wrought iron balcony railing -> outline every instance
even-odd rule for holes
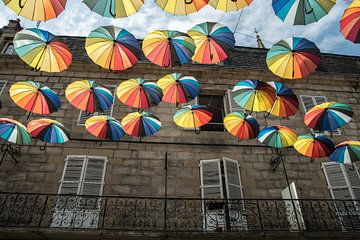
[[[54,195],[38,194],[0,193],[0,227],[50,228],[93,229],[131,231],[176,231],[199,232],[279,231],[360,231],[360,211],[358,201],[336,200],[319,200],[247,199],[239,200],[155,198],[134,198],[111,196],[94,197],[90,196]]]

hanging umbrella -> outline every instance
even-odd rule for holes
[[[145,80],[141,78],[137,78],[135,79],[131,79],[123,82],[118,86],[116,91],[118,99],[123,103],[128,106],[140,109],[141,108],[150,108],[151,106],[158,105],[161,101],[163,94],[161,88],[156,85],[156,83],[150,82],[145,82]]]
[[[64,43],[60,42],[55,42],[54,39],[55,36],[48,32],[47,31],[34,28],[30,28],[21,31],[16,34],[14,38],[14,47],[16,52],[23,61],[32,67],[35,71],[56,72],[60,72],[66,70],[70,65],[72,61],[72,54],[69,49]]]
[[[190,59],[194,53],[195,48],[194,41],[187,35],[183,33],[176,31],[159,30],[147,34],[144,39],[142,45],[142,49],[147,59],[153,63],[160,66],[169,67],[186,64]]]
[[[118,141],[124,137],[125,136],[125,132],[119,121],[111,117],[107,116],[93,116],[86,120],[85,125],[87,131],[94,136],[102,140],[105,140]]]
[[[269,69],[276,75],[282,78],[291,79],[295,79],[304,78],[314,71],[318,66],[320,62],[320,51],[314,43],[304,38],[293,37],[279,41],[271,47],[267,54],[266,61]]]
[[[338,162],[336,163],[352,164],[353,162],[360,161],[360,142],[358,141],[345,141],[335,146],[335,148],[333,152],[330,156],[329,158],[333,161]]]
[[[60,108],[61,103],[60,99],[54,91],[47,87],[39,83],[31,81],[27,81],[23,82],[19,82],[15,83],[10,87],[9,92],[11,98],[15,103],[17,105],[23,109],[29,112],[28,119],[31,113],[42,114],[50,114],[56,111]]]
[[[225,116],[224,121],[224,125],[227,131],[231,134],[239,139],[252,139],[257,137],[259,133],[259,125],[256,119],[250,115],[247,114],[242,112],[233,112]]]
[[[156,4],[162,9],[167,12],[178,15],[187,15],[192,13],[197,12],[205,6],[206,6],[209,0],[155,0]]]
[[[340,22],[340,29],[342,33],[346,39],[355,43],[360,43],[360,0],[353,0],[353,1],[350,5],[345,11]]]
[[[245,7],[250,5],[253,1],[254,0],[209,0],[209,5],[213,7],[218,10],[226,12],[235,11],[237,11]]]
[[[85,48],[90,59],[96,64],[106,69],[113,70],[124,70],[129,68],[135,65],[138,61],[139,55],[141,51],[140,46],[137,39],[130,33],[124,29],[112,26],[106,26],[104,27],[100,27],[92,31],[88,36],[86,40]]]
[[[209,22],[206,22],[193,26],[188,32],[189,36],[194,39],[195,45],[196,47],[194,55],[192,58],[195,61],[202,64],[215,64],[221,62],[229,57],[229,51],[235,47],[235,40],[234,33],[227,27],[219,23]]]
[[[310,134],[306,134],[308,135],[300,135],[294,145],[294,148],[301,154],[305,156],[310,157],[312,162],[315,158],[320,158],[329,156],[333,151],[334,149],[334,144],[330,139],[326,137],[321,135],[317,136]]]
[[[299,108],[299,102],[297,98],[297,97],[292,90],[282,83],[278,82],[268,82],[268,84],[274,88],[276,93],[276,97],[275,101],[273,105],[269,111],[269,115],[272,114],[270,115],[281,117],[287,117],[295,115]]]
[[[179,104],[185,103],[199,95],[201,85],[194,77],[188,76],[178,73],[172,73],[174,74],[169,74],[163,77],[157,81],[157,85],[161,88],[164,94],[162,100],[165,102],[178,105]]]
[[[308,111],[304,117],[304,121],[306,125],[312,129],[322,131],[331,131],[341,127],[345,125],[352,119],[353,115],[353,110],[349,105],[335,102],[328,102],[321,104],[317,105]]]
[[[232,96],[234,97],[234,101],[240,106],[245,109],[251,112],[255,111],[256,112],[268,111],[273,105],[275,101],[276,96],[275,94],[275,90],[268,84],[259,80],[244,80],[236,83],[232,91]]]
[[[127,17],[135,13],[141,8],[144,3],[144,0],[83,0],[84,4],[91,10],[104,17],[115,18],[122,18]]]
[[[68,0],[43,0],[39,1],[21,0],[3,0],[4,4],[12,10],[18,15],[34,21],[46,21],[57,17],[64,11],[67,1]]]
[[[111,108],[113,101],[113,96],[110,90],[106,88],[99,83],[92,80],[81,80],[70,83],[67,87],[65,91],[65,95],[67,99],[75,108],[79,109],[88,113],[98,112],[99,111],[103,112]]]
[[[311,23],[316,22],[329,13],[329,12],[335,4],[337,0],[272,0],[272,6],[275,13],[282,21],[294,25],[306,25]]]
[[[186,106],[176,112],[173,118],[175,123],[179,126],[183,128],[190,129],[194,129],[196,133],[200,132],[196,129],[208,123],[212,119],[213,115],[214,114],[210,112],[206,106],[194,104],[195,105],[192,105]]]
[[[158,117],[153,114],[143,111],[141,112],[137,112],[131,113],[124,117],[121,123],[124,128],[125,132],[129,135],[135,136],[140,138],[153,135],[159,131],[161,127],[161,123]]]
[[[31,141],[31,137],[27,130],[25,126],[19,122],[18,121],[6,118],[0,118],[0,139],[1,137],[5,141],[4,145],[6,142],[9,142],[20,145],[25,145],[30,143]]]
[[[284,126],[268,126],[260,130],[258,137],[257,137],[260,142],[276,149],[289,147],[293,146],[297,139],[297,136],[295,131],[291,129]]]

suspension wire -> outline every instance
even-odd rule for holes
[[[241,18],[242,17],[244,8],[242,8],[240,13],[239,16],[239,17],[236,24],[234,31],[235,34],[236,32],[236,31],[239,25]]]

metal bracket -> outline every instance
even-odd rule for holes
[[[2,157],[0,161],[0,165],[1,165],[5,158],[8,153],[16,163],[18,163],[18,160],[15,158],[21,156],[21,154],[20,147],[14,147],[10,144],[5,142],[1,147],[2,148],[0,149],[3,153]]]
[[[283,160],[281,156],[277,155],[273,155],[271,158],[271,163],[270,161],[272,171],[275,171],[277,167],[278,167],[282,160]]]

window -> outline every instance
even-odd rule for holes
[[[226,114],[228,114],[232,112],[245,112],[245,109],[239,106],[234,100],[233,93],[231,89],[228,89],[225,98],[226,98],[224,102],[225,102],[226,106]]]
[[[7,42],[4,47],[1,53],[7,55],[16,55],[15,48],[14,49],[14,44],[11,42]]]
[[[1,95],[4,91],[7,84],[7,81],[5,80],[0,80],[0,97]]]
[[[200,128],[203,131],[224,131],[224,128],[223,121],[225,113],[224,112],[224,96],[220,95],[208,95],[202,94],[204,95],[200,95],[198,100],[200,105],[204,105],[208,107],[209,109],[213,114],[213,116],[210,122]]]
[[[327,102],[327,98],[324,96],[316,96],[302,95],[300,96],[303,107],[305,113],[309,111],[312,108],[317,105]],[[332,133],[330,131],[326,131],[312,130],[313,133],[325,135],[341,135],[341,133],[340,129],[335,129],[337,130],[333,130]]]

